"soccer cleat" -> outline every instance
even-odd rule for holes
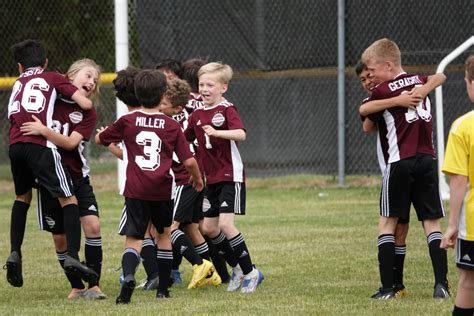
[[[170,294],[169,291],[157,291],[156,296],[157,299],[161,299],[170,298]]]
[[[210,272],[212,273],[206,277],[203,281],[204,282],[208,285],[215,286],[215,287],[219,286],[222,282],[220,275],[215,270]]]
[[[131,297],[135,288],[136,284],[135,278],[131,273],[124,278],[124,282],[121,288],[119,295],[116,299],[116,304],[129,304],[131,300]]]
[[[404,285],[402,284],[394,284],[393,289],[393,290],[395,294],[395,298],[398,299],[402,298],[408,295],[408,293]]]
[[[232,269],[232,271],[231,278],[230,278],[228,286],[227,291],[232,292],[233,292],[239,289],[242,284],[243,280],[243,273],[239,265],[238,265]]]
[[[450,298],[451,296],[450,291],[450,287],[448,282],[444,283],[446,284],[440,283],[435,284],[434,288],[434,292],[433,297],[437,299],[443,299]]]
[[[385,300],[394,299],[396,298],[393,288],[389,288],[385,289],[383,288],[379,288],[379,289],[376,293],[371,296],[371,299],[381,300]]]
[[[67,298],[70,300],[75,300],[85,296],[85,294],[87,290],[85,289],[72,288],[71,292],[70,293]]]
[[[107,298],[107,297],[101,290],[98,286],[94,286],[94,287],[88,289],[84,294],[84,298],[88,299],[97,300],[102,300]]]
[[[250,273],[245,276],[244,276],[241,288],[241,293],[251,293],[255,292],[258,285],[263,281],[264,277],[263,273],[255,268],[250,272]]]
[[[145,291],[157,290],[158,289],[159,281],[159,277],[156,277],[146,282],[142,288]]]
[[[199,265],[195,264],[193,267],[193,273],[191,281],[188,286],[188,289],[197,288],[200,283],[200,282],[206,278],[211,270],[211,269],[214,270],[214,268],[211,262],[207,260],[203,259],[203,263]]]
[[[7,274],[6,275],[7,280],[12,286],[17,287],[22,287],[23,283],[22,270],[22,263],[21,258],[18,252],[13,250],[7,259],[5,266],[3,268],[7,270]]]
[[[76,259],[68,255],[66,255],[66,257],[64,261],[64,270],[68,273],[78,276],[83,280],[87,282],[93,283],[97,281],[98,277],[97,273],[93,270],[80,262]]]
[[[182,284],[183,281],[182,280],[180,271],[177,269],[172,269],[171,272],[171,276],[170,281],[172,281],[172,285],[178,285]]]

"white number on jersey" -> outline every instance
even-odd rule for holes
[[[21,103],[21,105],[18,101],[12,102],[21,90],[23,85],[17,81],[13,88],[12,97],[10,100],[8,118],[11,115],[20,111],[20,104],[28,113],[39,113],[44,110],[46,101],[46,99],[42,91],[48,91],[50,87],[48,83],[42,78],[34,78],[28,81],[24,87]]]
[[[405,112],[405,116],[406,120],[409,123],[416,121],[420,118],[427,122],[431,121],[432,117],[431,112],[431,106],[430,99],[427,97],[419,103],[418,104],[415,109],[408,109],[406,114]],[[408,91],[403,91],[402,94],[407,92]],[[414,87],[418,87],[421,85],[417,85]]]
[[[135,161],[138,166],[143,170],[150,171],[154,171],[160,166],[160,162],[161,140],[156,133],[149,131],[141,131],[136,137],[137,144],[144,146],[143,152],[145,156],[135,156]]]

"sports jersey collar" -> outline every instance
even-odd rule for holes
[[[228,101],[224,98],[221,102],[211,107],[207,107],[205,106],[201,109],[207,110],[211,110],[221,105],[225,105]]]
[[[400,73],[393,78],[394,79],[398,78],[400,76],[407,74],[407,73],[403,71],[403,72]]]
[[[155,112],[148,112],[141,110],[143,109],[139,109],[132,112],[138,112],[142,113],[146,115],[155,115],[157,114],[162,115],[166,115],[163,113],[158,111],[158,110]]]

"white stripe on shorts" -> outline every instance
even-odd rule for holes
[[[125,224],[127,220],[126,208],[126,204],[124,204],[124,205],[121,216],[119,224],[118,232],[120,233]]]
[[[237,214],[241,214],[241,183],[239,182],[235,182],[235,188],[234,207],[234,213]]]
[[[63,167],[61,163],[61,157],[57,150],[58,149],[51,148],[53,155],[55,163],[56,175],[57,175],[60,182],[60,186],[64,193],[66,197],[69,197],[73,195],[70,190],[69,186],[68,185],[68,180],[66,176],[66,174]]]
[[[381,206],[380,215],[384,217],[389,217],[390,212],[389,205],[389,183],[391,164],[387,164],[383,178],[382,188],[381,197]]]
[[[182,191],[183,191],[184,185],[180,185],[175,187],[174,203],[173,210],[173,216],[172,214],[173,221],[176,214],[178,205],[179,205],[180,200]]]

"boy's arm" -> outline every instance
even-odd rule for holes
[[[71,99],[77,103],[83,110],[89,110],[93,108],[93,102],[85,96],[78,90],[71,96]]]
[[[446,81],[446,76],[442,73],[438,73],[428,77],[428,81],[423,85],[418,87],[416,87],[409,92],[412,94],[414,94],[423,99],[431,92],[436,88],[441,85]]]
[[[246,134],[244,130],[243,129],[223,130],[217,130],[213,128],[213,127],[209,125],[204,125],[203,128],[204,132],[209,136],[230,140],[239,141],[244,141],[246,138]]]
[[[442,248],[454,247],[457,238],[458,232],[458,227],[459,217],[462,206],[463,201],[467,188],[468,181],[468,177],[463,175],[455,174],[449,174],[450,178],[450,213],[449,218],[448,227],[442,239],[440,246]]]
[[[111,143],[108,147],[109,151],[115,156],[119,159],[123,160],[123,151],[117,144]]]
[[[364,132],[368,134],[372,133],[377,132],[377,127],[375,123],[367,117],[366,117],[363,122],[363,123],[362,127]]]
[[[199,169],[198,165],[196,161],[192,156],[184,161],[183,160],[183,164],[187,170],[191,175],[190,181],[188,182],[192,183],[193,187],[198,192],[202,191],[203,187],[203,183],[202,176]]]
[[[375,100],[370,101],[363,104],[359,107],[359,113],[364,116],[382,111],[386,109],[394,107],[401,106],[414,109],[423,98],[417,95],[413,95],[409,93],[405,93],[398,96],[387,99]]]

